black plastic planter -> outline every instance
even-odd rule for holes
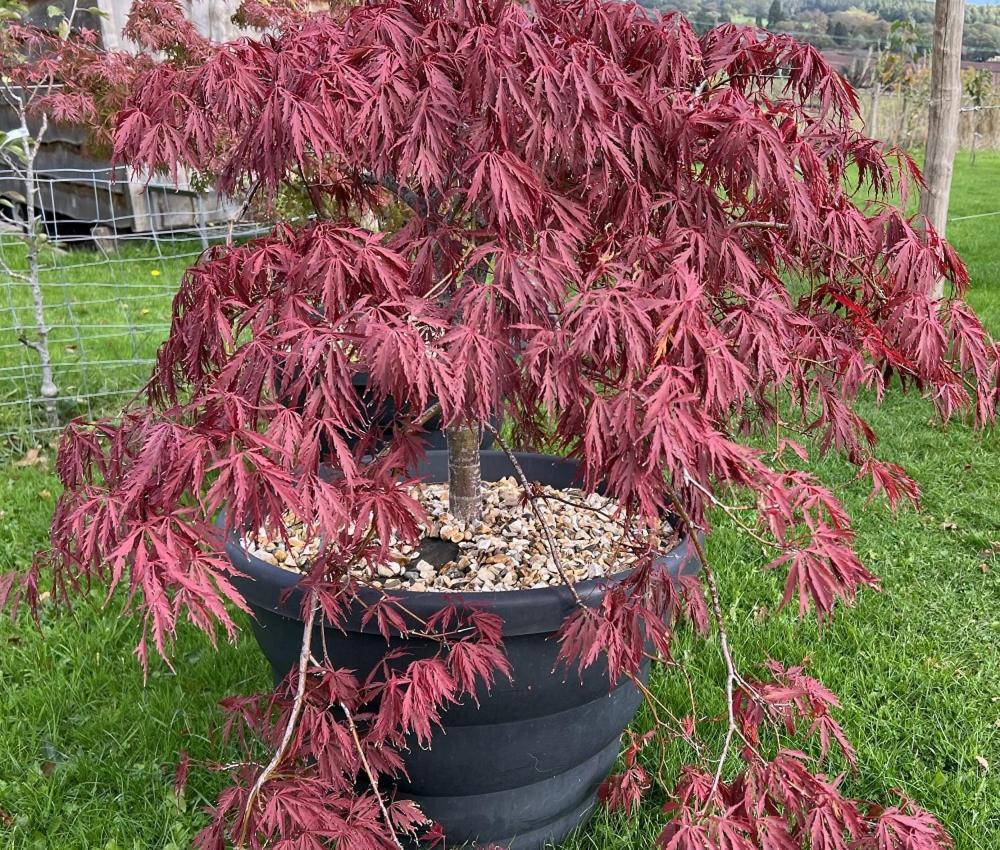
[[[575,672],[554,671],[558,645],[553,636],[575,604],[566,587],[459,594],[395,591],[415,615],[425,617],[447,602],[464,601],[490,608],[504,620],[505,647],[513,672],[513,682],[501,676],[490,693],[481,692],[479,708],[471,701],[449,708],[429,750],[413,746],[405,757],[409,780],[398,784],[397,795],[416,800],[428,816],[442,825],[451,848],[473,843],[531,850],[558,843],[590,815],[598,786],[613,767],[619,751],[619,737],[641,704],[637,687],[627,680],[611,688],[606,669],[594,664],[582,678]],[[247,575],[235,581],[256,615],[252,630],[272,667],[277,682],[297,663],[301,639],[301,592],[296,587],[298,576],[250,557],[235,540],[226,549],[235,566]],[[372,622],[362,627],[360,604],[348,617],[343,630],[326,627],[325,642],[335,664],[357,671],[362,678],[381,660],[388,647]],[[576,485],[577,462],[544,455],[520,454],[518,458],[530,480],[561,488]],[[686,540],[661,559],[662,566],[674,576],[698,572],[691,547]],[[507,457],[499,452],[482,452],[483,480],[495,480],[515,473]],[[447,480],[447,452],[431,451],[415,473],[429,481]],[[576,584],[576,589],[587,604],[598,605],[604,584],[618,577]],[[411,656],[434,653],[436,647],[426,639],[391,640],[391,648],[405,647]],[[319,625],[314,638],[319,653]]]

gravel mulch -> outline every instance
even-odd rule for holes
[[[448,484],[422,484],[410,492],[422,505],[430,520],[423,529],[425,539],[447,541],[457,545],[455,557],[438,566],[424,559],[419,548],[392,541],[388,562],[371,565],[362,561],[351,572],[361,583],[378,588],[420,591],[499,591],[547,587],[563,584],[551,557],[546,539],[519,483],[513,477],[483,483],[484,503],[482,521],[466,526],[448,512]],[[559,489],[541,485],[535,502],[552,533],[563,569],[573,582],[604,577],[623,571],[636,560],[633,535],[627,535],[616,501],[599,494],[587,494],[577,488]],[[305,522],[289,514],[285,518],[288,540],[263,528],[245,535],[242,543],[249,553],[270,564],[295,572],[305,571],[319,547]],[[669,551],[677,541],[673,531],[667,527],[668,534],[661,542],[661,551]]]

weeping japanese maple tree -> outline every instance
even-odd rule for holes
[[[238,767],[200,840],[202,846],[398,848],[400,835],[427,830],[414,806],[381,793],[378,779],[399,771],[407,733],[428,741],[443,708],[507,671],[498,622],[483,610],[464,620],[454,609],[420,628],[441,634],[441,656],[365,682],[307,651],[315,617],[337,622],[352,599],[349,568],[365,558],[376,564],[393,536],[418,544],[421,511],[407,489],[428,418],[439,414],[450,438],[452,513],[469,520],[477,514],[480,429],[502,420],[518,445],[544,445],[579,460],[585,490],[605,489],[649,536],[671,514],[696,547],[706,588],[677,596],[655,577],[655,540],[646,539],[627,587],[570,613],[561,634],[563,660],[584,667],[604,654],[614,677],[635,676],[650,646],[665,658],[672,632],[665,615],[685,607],[700,628],[714,624],[726,668],[723,746],[692,746],[693,762],[668,789],[661,843],[668,850],[834,848],[933,850],[950,843],[935,819],[905,798],[883,809],[853,800],[822,762],[856,758],[831,713],[837,698],[801,668],[732,656],[718,586],[699,539],[712,511],[774,549],[773,567],[786,571],[785,600],[825,618],[875,579],[854,554],[851,522],[836,497],[802,466],[808,450],[841,452],[892,503],[919,498],[917,486],[897,465],[877,459],[874,433],[853,407],[857,396],[896,383],[927,395],[944,421],[965,410],[980,424],[995,420],[998,350],[960,297],[968,279],[958,258],[930,227],[908,218],[891,196],[920,175],[908,158],[859,133],[856,95],[813,48],[783,37],[725,24],[699,37],[684,18],[606,1],[383,0],[331,14],[284,13],[265,36],[216,45],[202,41],[167,2],[138,5],[130,35],[166,57],[138,73],[115,125],[116,155],[136,170],[211,173],[221,190],[266,204],[290,185],[304,187],[313,208],[308,221],[279,223],[267,237],[208,250],[185,275],[146,399],[114,420],[70,425],[60,446],[59,471],[65,487],[53,521],[52,550],[24,581],[30,597],[49,570],[60,595],[94,578],[125,586],[145,626],[138,653],[145,664],[148,639],[166,657],[179,620],[233,632],[232,607],[244,606],[212,521],[225,508],[229,534],[242,522],[283,530],[289,511],[316,523],[321,547],[308,573],[302,665],[273,695],[228,703],[256,755]],[[702,721],[657,710],[651,731],[630,737],[622,770],[604,785],[604,800],[630,813],[654,783],[642,750],[700,737]],[[368,612],[390,633],[407,623],[389,592]],[[378,405],[392,403],[392,420],[371,416],[352,383],[361,372]],[[391,232],[374,227],[390,206],[404,214]],[[941,277],[951,284],[947,300],[931,298]],[[809,757],[793,739],[817,738]]]

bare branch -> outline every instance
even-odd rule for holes
[[[396,178],[390,175],[378,178],[371,172],[363,171],[361,175],[361,181],[367,185],[376,185],[381,186],[389,191],[421,217],[426,217],[430,210],[430,206],[426,198],[407,186],[400,184]]]
[[[734,734],[738,731],[735,716],[734,701],[736,684],[742,680],[736,668],[730,646],[728,633],[722,611],[720,596],[714,573],[709,563],[699,534],[700,530],[693,521],[678,494],[669,482],[664,482],[673,502],[673,507],[681,518],[697,556],[710,592],[713,614],[715,618],[720,640],[720,651],[726,667],[727,730],[708,798],[710,800],[715,796],[732,743]]]
[[[314,623],[320,606],[318,597],[314,591],[309,594],[308,612],[303,625],[303,636],[299,655],[296,690],[292,710],[287,721],[282,738],[271,759],[258,776],[248,796],[244,809],[240,831],[236,844],[237,850],[241,850],[245,845],[250,823],[250,816],[264,786],[280,765],[288,751],[303,708],[308,670],[311,653],[311,642]]]
[[[22,333],[18,337],[18,341],[28,348],[40,354],[44,351],[43,346],[38,342],[30,340]]]
[[[378,803],[383,818],[397,850],[404,850],[394,830],[388,809],[380,792],[377,779],[365,754],[352,713],[344,702],[340,700],[339,705],[345,715],[355,747]]]
[[[752,227],[762,229],[787,230],[789,225],[785,223],[769,221],[744,220],[733,222],[730,226],[733,230]]]

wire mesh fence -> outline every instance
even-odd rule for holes
[[[36,204],[40,207],[45,230],[31,239],[17,210],[25,195],[13,173],[0,172],[0,198],[5,199],[0,220],[0,453],[22,450],[26,446],[52,437],[62,424],[77,416],[92,417],[117,411],[145,382],[157,349],[169,327],[170,305],[184,269],[213,242],[243,238],[263,231],[261,225],[235,220],[239,206],[221,200],[211,193],[154,181],[141,187],[118,178],[110,169],[63,169],[36,176]],[[41,330],[48,350],[56,393],[44,390],[38,346]]]
[[[157,349],[168,331],[171,302],[185,269],[212,243],[246,238],[267,231],[266,225],[237,220],[241,206],[192,187],[163,182],[131,183],[108,168],[64,168],[35,175],[35,198],[45,227],[39,238],[28,239],[24,215],[17,212],[26,190],[15,173],[0,171],[0,457],[53,438],[62,425],[78,415],[88,418],[116,412],[146,383]],[[42,329],[55,388],[46,387],[38,345]],[[999,216],[1000,211],[988,210],[950,220]]]
[[[918,88],[905,92],[883,91],[873,92],[871,88],[858,88],[857,93],[861,107],[864,131],[888,143],[912,150],[918,150],[927,143],[929,95],[925,88]],[[967,102],[961,107],[957,131],[959,151],[967,152],[975,149],[984,150],[1000,150],[1000,103],[996,95],[990,95],[990,101],[978,104]]]

